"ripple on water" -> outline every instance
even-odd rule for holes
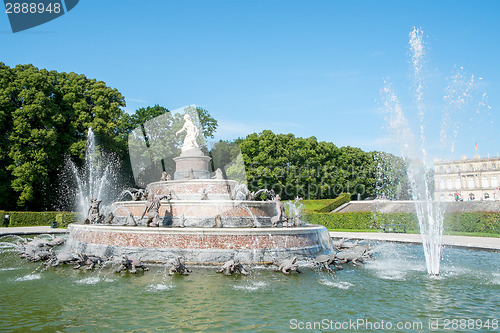
[[[250,292],[257,291],[257,290],[265,288],[268,284],[267,282],[263,281],[255,281],[246,284],[236,285],[233,286],[234,289],[239,290],[249,291]]]
[[[26,276],[16,278],[15,281],[28,281],[41,279],[41,274],[27,274],[29,275],[24,275]]]
[[[86,278],[75,281],[75,283],[79,284],[88,285],[94,285],[100,282],[112,282],[113,280],[108,278],[98,277],[90,277]]]
[[[9,267],[7,268],[0,268],[0,271],[8,271],[17,270],[20,268],[13,267]]]
[[[19,247],[15,244],[4,242],[0,242],[0,250],[2,250],[2,252],[8,252],[16,250]]]
[[[173,288],[173,285],[169,284],[165,284],[160,283],[156,284],[149,284],[146,290],[148,292],[158,292],[165,291],[169,290]]]
[[[326,286],[332,287],[344,290],[346,290],[354,286],[352,283],[344,281],[335,281],[323,279],[319,281],[321,282],[320,283]]]
[[[500,285],[500,273],[494,273],[491,281],[492,284]]]
[[[381,279],[386,280],[401,281],[405,281],[407,273],[412,269],[404,266],[406,265],[401,265],[401,263],[394,260],[395,261],[387,261],[381,262],[373,261],[365,264],[365,268],[370,269],[368,270],[373,270],[376,276]]]

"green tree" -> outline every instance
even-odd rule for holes
[[[16,97],[16,92],[12,84],[14,78],[14,74],[11,68],[10,68],[0,61],[0,207],[4,208],[13,207],[15,206],[15,194],[11,186],[11,183],[13,178],[11,173],[7,170],[8,166],[12,164],[12,159],[9,155],[10,149],[10,144],[9,137],[12,131],[12,113],[16,110],[16,105],[15,101]]]
[[[0,161],[8,172],[0,174],[6,181],[15,193],[17,207],[34,210],[50,209],[58,198],[56,191],[59,178],[59,172],[66,156],[76,159],[84,157],[87,129],[92,127],[107,149],[123,152],[125,135],[120,125],[126,115],[121,107],[125,106],[124,98],[117,90],[107,87],[104,82],[95,80],[73,73],[60,73],[37,68],[31,65],[19,65],[12,69],[0,62],[0,82],[2,89],[0,96],[0,115],[2,119],[0,149]],[[2,196],[2,204],[9,208],[14,208],[12,202]],[[7,191],[12,199],[12,192]]]
[[[247,173],[247,179],[250,190],[255,191],[261,188],[272,189],[286,199],[292,199],[296,196],[312,199],[333,198],[344,192],[350,193],[354,198],[359,194],[363,198],[376,195],[377,191],[377,166],[381,165],[385,169],[384,173],[394,191],[397,185],[406,183],[406,165],[403,160],[392,155],[384,153],[385,159],[375,160],[375,156],[380,156],[373,152],[365,152],[358,148],[352,147],[344,147],[338,148],[331,142],[318,142],[315,137],[305,138],[298,138],[291,134],[276,134],[267,130],[258,134],[254,133],[239,141]]]

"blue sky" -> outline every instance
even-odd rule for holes
[[[410,123],[418,130],[409,58],[408,35],[414,26],[424,30],[426,50],[424,80],[426,147],[431,157],[449,158],[476,154],[473,143],[477,142],[481,156],[496,155],[500,150],[496,139],[500,101],[499,30],[500,1],[289,1],[165,1],[111,1],[83,0],[67,14],[41,26],[15,34],[11,33],[6,13],[0,15],[1,60],[9,66],[31,63],[40,68],[85,74],[118,89],[126,98],[128,112],[133,113],[137,108],[157,104],[173,109],[192,104],[204,107],[219,121],[218,139],[231,139],[268,129],[278,133],[291,133],[303,137],[313,136],[340,146],[357,146],[367,151],[382,150],[398,154],[398,147],[389,135],[380,93],[385,81],[391,82]],[[457,130],[454,154],[450,150],[450,144],[441,148],[439,134],[446,104],[443,100],[450,79],[459,69],[468,81],[473,74],[476,83],[468,104],[461,110],[451,113],[453,121],[448,130]]]

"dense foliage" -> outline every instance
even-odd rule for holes
[[[265,131],[248,135],[245,139],[235,140],[241,148],[249,189],[253,191],[263,188],[272,189],[284,199],[292,199],[298,196],[307,199],[317,199],[334,198],[343,193],[350,193],[355,198],[359,194],[362,199],[382,193],[387,197],[404,199],[407,194],[406,187],[406,162],[402,159],[389,154],[377,152],[365,152],[358,148],[350,147],[336,147],[333,143],[318,141],[315,137],[305,138],[296,137],[292,134],[275,134],[269,130]],[[225,149],[226,154],[235,160],[230,149]],[[381,181],[385,184],[383,188],[378,188]]]
[[[55,71],[41,70],[31,65],[19,65],[12,69],[0,62],[0,207],[20,207],[42,210],[52,205],[51,200],[57,198],[56,190],[60,168],[66,156],[76,159],[83,157],[88,127],[92,127],[95,132],[110,150],[123,151],[126,137],[125,124],[128,120],[128,115],[120,108],[126,105],[123,96],[115,89],[106,86],[104,82],[73,73],[59,73]]]

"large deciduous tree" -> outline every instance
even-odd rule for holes
[[[297,196],[310,199],[333,198],[344,192],[351,193],[354,197],[359,193],[363,198],[382,194],[377,186],[377,182],[382,175],[386,181],[383,195],[395,199],[396,187],[405,188],[407,183],[406,174],[406,164],[402,159],[389,154],[372,152],[365,152],[358,148],[350,147],[337,148],[332,142],[318,142],[315,137],[305,138],[298,138],[291,134],[275,134],[270,131],[266,130],[258,134],[249,134],[244,140],[238,140],[244,159],[249,189],[255,191],[261,188],[272,189],[286,199],[292,199]]]
[[[117,90],[106,86],[104,82],[73,73],[60,73],[37,68],[32,65],[21,65],[11,68],[0,62],[0,163],[1,167],[0,178],[1,185],[0,206],[11,209],[16,208],[11,197],[16,197],[17,208],[41,210],[50,208],[58,197],[56,193],[59,173],[65,157],[80,158],[84,155],[87,131],[90,126],[107,148],[116,151],[123,151],[125,146],[127,115],[121,108],[125,106],[124,98]]]

